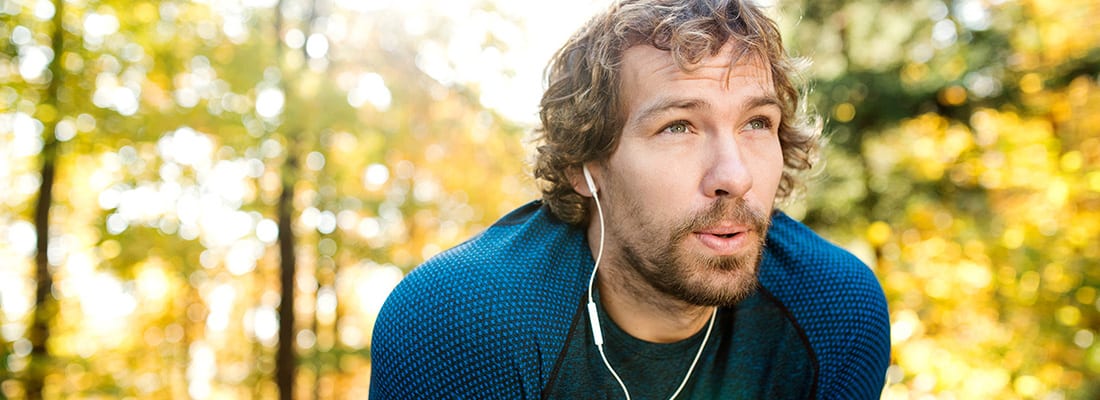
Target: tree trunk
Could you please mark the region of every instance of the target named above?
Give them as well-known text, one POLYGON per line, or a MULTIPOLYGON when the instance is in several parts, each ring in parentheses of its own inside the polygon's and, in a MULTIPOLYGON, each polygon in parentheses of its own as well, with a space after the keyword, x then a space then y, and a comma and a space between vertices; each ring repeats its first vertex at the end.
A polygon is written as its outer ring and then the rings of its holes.
POLYGON ((292 228, 292 212, 294 193, 294 181, 288 178, 296 171, 297 165, 296 159, 292 153, 288 157, 283 170, 283 185, 278 204, 278 231, 280 258, 280 279, 281 295, 279 309, 279 335, 276 366, 276 378, 281 400, 288 400, 293 398, 294 379, 296 375, 296 358, 294 346, 294 329, 295 325, 294 302, 294 292, 296 267, 295 250, 295 238, 292 228))
MULTIPOLYGON (((278 237, 280 257, 280 291, 278 345, 276 359, 276 381, 281 400, 289 400, 293 398, 297 359, 294 347, 295 340, 294 335, 295 320, 294 305, 294 294, 296 267, 295 239, 292 220, 295 176, 297 171, 297 163, 295 139, 287 136, 287 157, 281 172, 282 187, 277 206, 278 237)), ((283 22, 282 11, 283 0, 279 0, 275 10, 276 65, 281 64, 283 56, 283 46, 281 36, 283 22)), ((285 98, 290 99, 288 87, 284 85, 285 98)))
MULTIPOLYGON (((32 324, 29 330, 29 337, 32 347, 30 362, 26 384, 26 398, 33 400, 41 399, 47 373, 50 369, 51 357, 47 346, 50 335, 50 323, 57 315, 57 304, 52 295, 53 280, 49 265, 48 252, 50 233, 50 210, 53 199, 53 190, 56 173, 56 161, 58 153, 58 144, 55 133, 56 124, 60 117, 56 111, 53 116, 39 116, 49 120, 42 120, 45 127, 43 134, 44 143, 41 154, 40 186, 34 209, 34 222, 36 231, 35 278, 36 279, 35 304, 32 324)), ((55 111, 60 109, 58 96, 62 83, 62 71, 60 67, 60 60, 64 47, 62 20, 64 1, 54 0, 54 7, 52 46, 54 56, 49 65, 50 77, 46 102, 55 111)))
POLYGON ((56 315, 57 305, 51 294, 53 282, 49 267, 47 254, 49 237, 49 210, 52 199, 52 189, 55 173, 54 159, 56 144, 43 147, 43 163, 41 173, 41 183, 35 210, 35 218, 37 245, 37 252, 35 258, 35 275, 36 279, 35 306, 32 324, 29 331, 29 337, 32 347, 26 387, 27 398, 33 400, 42 398, 45 377, 51 362, 47 344, 50 334, 49 324, 56 315))

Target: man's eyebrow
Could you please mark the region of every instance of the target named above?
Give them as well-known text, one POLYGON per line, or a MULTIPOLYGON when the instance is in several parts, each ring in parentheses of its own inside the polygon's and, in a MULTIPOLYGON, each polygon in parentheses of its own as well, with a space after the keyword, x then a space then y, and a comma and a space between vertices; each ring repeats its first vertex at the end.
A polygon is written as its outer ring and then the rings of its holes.
MULTIPOLYGON (((634 124, 645 126, 649 124, 662 115, 670 110, 676 109, 699 110, 705 111, 713 107, 711 104, 703 99, 693 98, 664 98, 652 103, 639 111, 633 119, 634 124)), ((782 102, 774 95, 769 94, 761 96, 754 96, 750 98, 742 104, 741 111, 746 112, 757 108, 773 106, 782 110, 782 102)))
POLYGON ((680 109, 705 110, 711 107, 709 103, 702 99, 690 98, 664 98, 650 104, 637 113, 634 122, 638 125, 647 125, 657 118, 661 115, 673 109, 680 109))
POLYGON ((761 107, 774 106, 778 108, 782 111, 783 106, 780 100, 774 95, 769 94, 762 96, 754 96, 744 103, 743 102, 742 111, 746 111, 761 107))

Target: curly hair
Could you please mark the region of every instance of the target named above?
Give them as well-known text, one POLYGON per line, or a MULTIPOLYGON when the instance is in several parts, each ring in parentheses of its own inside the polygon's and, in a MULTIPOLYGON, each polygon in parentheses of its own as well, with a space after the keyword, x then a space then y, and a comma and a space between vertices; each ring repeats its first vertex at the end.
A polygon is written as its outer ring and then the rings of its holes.
POLYGON ((539 182, 543 200, 555 216, 571 224, 581 224, 587 220, 590 206, 587 199, 574 191, 570 178, 585 162, 606 160, 617 147, 626 116, 620 105, 620 72, 622 55, 628 48, 638 45, 650 45, 669 52, 680 68, 688 72, 705 57, 716 55, 722 46, 730 40, 743 45, 741 55, 752 54, 760 56, 769 63, 777 96, 781 103, 781 121, 777 130, 785 164, 777 195, 781 198, 787 197, 798 184, 797 174, 812 167, 820 136, 820 120, 809 115, 802 103, 803 92, 795 85, 796 61, 785 53, 779 31, 774 22, 749 0, 621 0, 591 19, 556 53, 546 68, 548 85, 540 104, 541 127, 535 131, 536 152, 534 163, 534 176, 539 182))

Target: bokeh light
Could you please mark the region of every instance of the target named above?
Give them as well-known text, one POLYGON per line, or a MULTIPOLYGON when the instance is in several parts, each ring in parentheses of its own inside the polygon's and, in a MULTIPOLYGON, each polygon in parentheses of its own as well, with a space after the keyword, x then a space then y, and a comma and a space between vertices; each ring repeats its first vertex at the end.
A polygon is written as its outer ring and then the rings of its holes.
MULTIPOLYGON (((516 2, 468 0, 336 1, 266 0, 136 2, 9 0, 0 2, 0 198, 0 398, 24 398, 32 375, 43 370, 46 398, 273 398, 279 389, 274 379, 283 307, 292 306, 296 323, 290 328, 298 361, 296 394, 302 398, 367 397, 372 325, 387 295, 417 264, 475 235, 509 210, 538 196, 528 163, 546 61, 569 34, 607 1, 516 2), (55 168, 48 237, 38 238, 36 207, 47 163, 55 168), (36 358, 31 330, 37 312, 48 317, 50 359, 36 358), (43 299, 35 299, 39 240, 48 247, 44 267, 53 283, 43 299), (292 304, 282 304, 280 275, 285 253, 295 262, 292 304), (63 32, 60 53, 53 46, 58 31, 63 32)), ((863 259, 879 277, 890 303, 893 356, 882 397, 894 399, 1013 398, 1094 398, 1100 395, 1100 246, 1100 90, 1097 86, 1100 6, 1086 1, 1002 0, 840 1, 760 1, 777 20, 793 53, 808 57, 809 104, 824 118, 827 143, 819 169, 785 210, 863 259)))

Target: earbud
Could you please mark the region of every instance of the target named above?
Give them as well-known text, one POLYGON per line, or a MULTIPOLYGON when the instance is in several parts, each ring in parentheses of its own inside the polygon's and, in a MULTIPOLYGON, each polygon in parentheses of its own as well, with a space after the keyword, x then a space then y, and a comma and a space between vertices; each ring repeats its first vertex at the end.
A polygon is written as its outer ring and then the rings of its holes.
POLYGON ((582 171, 588 187, 590 191, 594 196, 598 191, 590 172, 586 165, 582 165, 582 171))

